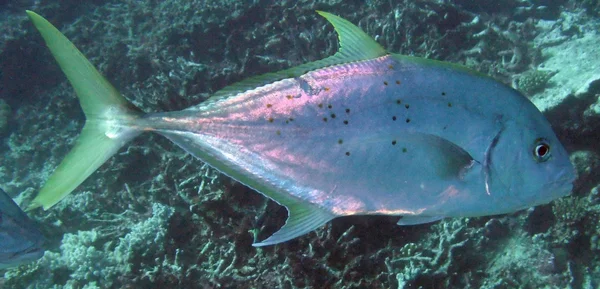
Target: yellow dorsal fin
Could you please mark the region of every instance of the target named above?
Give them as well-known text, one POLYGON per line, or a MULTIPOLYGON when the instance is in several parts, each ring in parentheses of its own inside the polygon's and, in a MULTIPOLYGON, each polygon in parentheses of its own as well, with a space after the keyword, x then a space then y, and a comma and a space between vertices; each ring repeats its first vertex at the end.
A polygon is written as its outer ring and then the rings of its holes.
MULTIPOLYGON (((360 28, 348 21, 338 16, 322 11, 317 11, 317 13, 327 19, 333 26, 338 35, 339 44, 339 48, 338 52, 331 56, 317 61, 307 63, 291 68, 277 72, 264 74, 256 77, 252 77, 224 88, 218 91, 209 99, 198 106, 203 106, 254 88, 287 78, 292 78, 297 77, 307 72, 318 69, 335 65, 372 59, 386 55, 388 52, 360 28)), ((188 109, 193 109, 196 107, 192 107, 188 109)))
POLYGON ((326 18, 334 27, 338 35, 339 45, 339 51, 332 56, 322 60, 310 63, 315 64, 321 61, 331 61, 332 63, 324 66, 371 59, 386 55, 389 53, 361 29, 350 22, 338 16, 322 11, 317 11, 317 13, 326 18))

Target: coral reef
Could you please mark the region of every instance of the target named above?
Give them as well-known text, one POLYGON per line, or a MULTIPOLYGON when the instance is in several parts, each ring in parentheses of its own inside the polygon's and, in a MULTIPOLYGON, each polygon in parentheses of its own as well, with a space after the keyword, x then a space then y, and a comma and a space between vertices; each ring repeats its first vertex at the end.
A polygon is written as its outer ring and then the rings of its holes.
POLYGON ((600 1, 596 0, 577 0, 576 3, 584 8, 586 12, 587 13, 593 16, 597 16, 600 15, 600 1))
POLYGON ((547 71, 537 70, 533 70, 522 74, 519 78, 517 83, 517 88, 521 91, 529 95, 539 92, 545 89, 547 85, 548 81, 555 73, 547 71))
POLYGON ((48 252, 36 263, 28 264, 8 271, 5 276, 6 280, 4 284, 10 288, 25 288, 29 286, 36 288, 119 288, 132 282, 127 278, 144 280, 147 285, 155 282, 158 274, 170 274, 177 275, 182 270, 178 265, 178 253, 176 253, 173 260, 169 260, 164 247, 166 241, 168 220, 173 213, 172 209, 160 204, 153 204, 151 216, 146 220, 136 223, 124 216, 113 219, 131 230, 122 237, 112 240, 113 235, 94 229, 87 231, 79 231, 75 234, 67 233, 62 239, 59 252, 48 252))
POLYGON ((9 105, 2 99, 0 99, 0 134, 8 129, 8 125, 9 119, 11 112, 9 105))
POLYGON ((71 90, 21 9, 34 9, 54 22, 126 97, 146 111, 178 110, 200 102, 220 88, 247 77, 323 58, 337 49, 333 30, 313 12, 318 9, 341 15, 360 26, 391 51, 461 63, 525 90, 545 113, 570 150, 579 176, 572 196, 547 205, 506 216, 446 220, 430 225, 398 227, 395 218, 370 216, 337 219, 309 235, 276 246, 256 249, 250 245, 257 238, 264 238, 284 223, 286 210, 196 160, 166 140, 153 135, 143 135, 107 163, 70 196, 51 210, 28 212, 40 225, 50 244, 47 254, 37 262, 6 271, 0 283, 7 288, 452 288, 597 288, 600 284, 600 196, 600 152, 594 139, 599 139, 600 73, 596 64, 599 20, 592 18, 598 1, 572 1, 504 0, 501 6, 495 1, 368 1, 368 5, 360 1, 126 1, 77 1, 0 3, 2 34, 0 38, 0 97, 11 109, 11 126, 0 144, 0 182, 7 192, 29 201, 71 146, 84 120, 71 90), (539 71, 557 72, 541 76, 539 71))

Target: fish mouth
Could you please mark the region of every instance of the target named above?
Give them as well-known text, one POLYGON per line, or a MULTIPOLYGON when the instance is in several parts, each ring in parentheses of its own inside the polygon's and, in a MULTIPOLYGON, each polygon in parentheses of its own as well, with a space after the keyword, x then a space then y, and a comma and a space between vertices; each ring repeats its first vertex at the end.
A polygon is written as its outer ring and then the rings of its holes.
POLYGON ((534 205, 540 205, 549 203, 559 198, 566 196, 570 194, 572 190, 574 181, 576 180, 576 176, 574 173, 572 168, 564 168, 559 174, 556 180, 550 181, 545 184, 544 189, 550 193, 544 194, 545 198, 541 198, 537 200, 534 205))
POLYGON ((568 195, 572 192, 573 184, 576 178, 571 167, 569 167, 561 170, 558 174, 556 179, 545 183, 539 188, 532 191, 519 192, 515 192, 513 188, 509 189, 516 198, 509 198, 503 201, 509 208, 512 206, 511 212, 522 210, 549 203, 555 200, 568 195))
POLYGON ((557 184, 563 184, 557 187, 559 188, 565 188, 572 187, 576 179, 576 175, 573 168, 571 167, 569 168, 564 168, 559 174, 556 180, 547 183, 547 186, 554 186, 557 184))

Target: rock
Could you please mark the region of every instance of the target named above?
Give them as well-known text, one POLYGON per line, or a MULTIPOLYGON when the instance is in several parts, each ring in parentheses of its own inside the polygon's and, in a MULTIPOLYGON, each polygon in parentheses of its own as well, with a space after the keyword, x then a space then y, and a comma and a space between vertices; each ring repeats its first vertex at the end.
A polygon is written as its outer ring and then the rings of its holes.
POLYGON ((484 236, 492 240, 497 240, 503 238, 507 236, 509 232, 508 230, 508 226, 496 218, 492 218, 487 222, 486 223, 484 227, 484 236))
POLYGON ((598 28, 589 25, 579 24, 581 14, 562 12, 560 21, 540 21, 537 28, 543 31, 535 40, 534 45, 542 47, 542 55, 545 60, 538 68, 547 71, 556 71, 557 73, 549 80, 550 86, 532 97, 532 101, 542 112, 554 108, 570 95, 583 95, 588 93, 594 82, 600 80, 600 66, 597 65, 597 61, 600 57, 600 50, 596 48, 600 42, 600 36, 594 31, 598 28))
POLYGON ((593 151, 585 151, 576 151, 571 154, 570 160, 574 164, 578 177, 574 184, 573 195, 582 195, 587 193, 600 182, 600 155, 593 151))

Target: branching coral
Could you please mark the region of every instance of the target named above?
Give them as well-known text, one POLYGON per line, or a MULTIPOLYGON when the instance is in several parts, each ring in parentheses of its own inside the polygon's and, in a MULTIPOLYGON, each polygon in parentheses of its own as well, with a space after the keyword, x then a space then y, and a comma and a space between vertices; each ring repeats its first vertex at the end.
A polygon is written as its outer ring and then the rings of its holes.
POLYGON ((117 241, 106 241, 106 237, 96 230, 80 231, 75 234, 65 234, 60 247, 60 252, 47 251, 45 255, 37 262, 10 270, 5 274, 6 284, 11 288, 25 288, 24 282, 32 283, 34 287, 51 288, 52 282, 69 287, 79 287, 83 284, 98 286, 103 289, 113 286, 120 287, 137 279, 153 281, 153 275, 157 270, 153 263, 157 262, 162 271, 180 272, 176 258, 174 262, 165 261, 166 256, 164 249, 167 219, 172 215, 172 209, 163 205, 154 204, 152 217, 139 223, 129 223, 131 231, 117 241))
POLYGON ((410 288, 416 284, 420 278, 430 278, 434 276, 437 278, 442 278, 458 268, 454 267, 460 256, 456 255, 458 250, 466 245, 469 240, 465 223, 460 220, 445 221, 435 225, 439 229, 426 245, 417 245, 413 243, 408 243, 398 250, 393 250, 391 256, 386 258, 385 263, 389 273, 395 274, 399 289, 406 288, 410 288))

